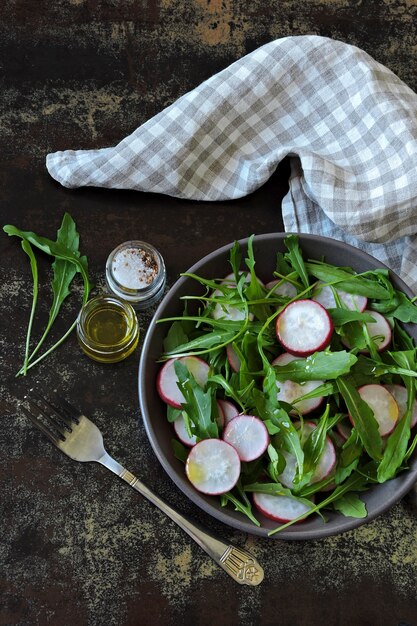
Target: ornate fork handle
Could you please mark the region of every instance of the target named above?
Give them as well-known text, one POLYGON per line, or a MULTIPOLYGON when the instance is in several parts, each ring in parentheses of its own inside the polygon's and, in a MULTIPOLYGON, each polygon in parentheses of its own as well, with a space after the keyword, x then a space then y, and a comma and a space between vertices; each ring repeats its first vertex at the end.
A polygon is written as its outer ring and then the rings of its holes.
POLYGON ((253 586, 260 584, 265 576, 262 568, 254 557, 248 552, 231 544, 226 543, 211 535, 194 522, 192 522, 174 509, 155 494, 135 476, 109 455, 106 453, 97 461, 112 471, 162 511, 187 533, 204 551, 238 583, 253 586))

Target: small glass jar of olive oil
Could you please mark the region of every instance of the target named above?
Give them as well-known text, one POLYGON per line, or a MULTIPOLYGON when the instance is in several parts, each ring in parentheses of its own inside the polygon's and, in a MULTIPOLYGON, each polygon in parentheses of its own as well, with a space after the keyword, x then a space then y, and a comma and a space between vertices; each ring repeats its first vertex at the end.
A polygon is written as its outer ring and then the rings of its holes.
POLYGON ((114 363, 122 360, 131 354, 137 346, 139 335, 139 326, 135 311, 129 303, 114 295, 105 294, 94 297, 82 307, 77 320, 77 335, 80 346, 86 355, 97 361, 105 363, 114 363))

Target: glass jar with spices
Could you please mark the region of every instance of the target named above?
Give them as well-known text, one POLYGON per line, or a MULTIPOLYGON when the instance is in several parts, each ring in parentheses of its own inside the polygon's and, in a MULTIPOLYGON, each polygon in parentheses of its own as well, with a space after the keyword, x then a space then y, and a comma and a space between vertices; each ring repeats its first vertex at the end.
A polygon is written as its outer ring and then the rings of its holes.
POLYGON ((106 281, 109 291, 128 302, 137 310, 143 310, 153 305, 162 297, 166 281, 166 271, 162 256, 152 245, 138 240, 133 240, 122 243, 111 252, 106 262, 106 281))

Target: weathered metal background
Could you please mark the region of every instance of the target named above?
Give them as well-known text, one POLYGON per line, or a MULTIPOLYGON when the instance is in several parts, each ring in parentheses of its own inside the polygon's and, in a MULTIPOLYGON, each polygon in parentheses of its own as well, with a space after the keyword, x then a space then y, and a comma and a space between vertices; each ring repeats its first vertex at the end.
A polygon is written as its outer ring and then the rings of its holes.
MULTIPOLYGON (((139 353, 119 365, 96 365, 81 354, 74 336, 23 381, 14 378, 22 359, 31 298, 31 270, 17 240, 1 235, 1 308, 0 541, 0 625, 128 626, 153 624, 284 625, 412 625, 417 623, 417 516, 409 497, 377 520, 346 534, 316 542, 302 543, 260 540, 245 536, 206 517, 179 492, 158 464, 142 427, 137 398, 137 369, 139 353), (102 467, 71 463, 35 431, 18 409, 16 398, 33 384, 56 388, 77 401, 102 429, 109 452, 182 511, 187 512, 224 537, 251 549, 265 567, 266 579, 258 589, 238 588, 178 528, 102 467)), ((91 189, 64 190, 48 176, 44 164, 46 154, 52 150, 112 145, 185 92, 255 47, 280 36, 314 33, 332 37, 360 46, 416 89, 416 0, 275 0, 106 0, 4 0, 0 7, 1 94, 0 105, 0 196, 2 224, 10 223, 52 238, 66 210, 76 221, 96 289, 103 285, 105 257, 117 244, 133 236, 153 243, 166 258, 170 284, 197 259, 219 246, 249 234, 282 230, 279 203, 287 188, 288 167, 285 163, 264 187, 248 198, 216 204, 187 202, 156 195, 91 189)), ((63 331, 77 314, 80 302, 79 288, 66 305, 55 332, 63 331)), ((49 261, 41 258, 41 318, 48 314, 49 261)), ((141 317, 142 339, 151 312, 141 317)))

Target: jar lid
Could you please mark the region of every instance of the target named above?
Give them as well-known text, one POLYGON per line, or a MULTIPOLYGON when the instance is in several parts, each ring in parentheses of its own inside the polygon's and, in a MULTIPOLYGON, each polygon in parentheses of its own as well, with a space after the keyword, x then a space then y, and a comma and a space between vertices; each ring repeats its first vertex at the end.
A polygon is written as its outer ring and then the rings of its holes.
POLYGON ((162 295, 166 280, 166 272, 163 258, 156 248, 150 244, 139 240, 133 240, 122 243, 110 253, 106 263, 106 279, 108 287, 111 292, 127 301, 136 308, 147 308, 156 302, 162 295))

